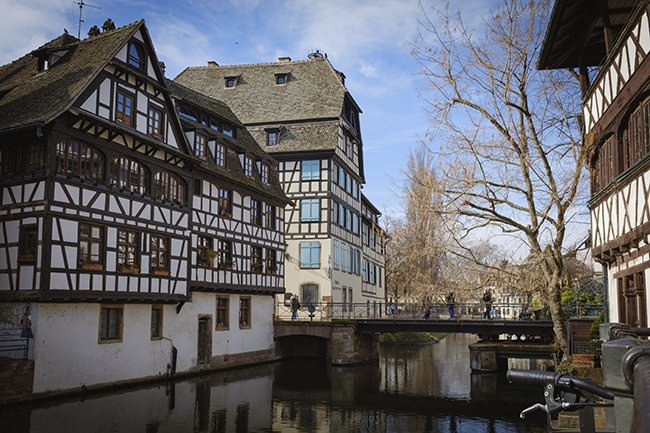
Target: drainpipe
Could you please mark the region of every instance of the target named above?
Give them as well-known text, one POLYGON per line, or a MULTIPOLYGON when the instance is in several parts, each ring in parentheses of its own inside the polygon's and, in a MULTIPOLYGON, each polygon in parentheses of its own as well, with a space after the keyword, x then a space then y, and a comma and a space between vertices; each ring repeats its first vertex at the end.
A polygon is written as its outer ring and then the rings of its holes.
POLYGON ((604 319, 604 323, 610 323, 610 318, 608 300, 608 267, 605 263, 601 264, 602 270, 602 287, 603 299, 604 319))

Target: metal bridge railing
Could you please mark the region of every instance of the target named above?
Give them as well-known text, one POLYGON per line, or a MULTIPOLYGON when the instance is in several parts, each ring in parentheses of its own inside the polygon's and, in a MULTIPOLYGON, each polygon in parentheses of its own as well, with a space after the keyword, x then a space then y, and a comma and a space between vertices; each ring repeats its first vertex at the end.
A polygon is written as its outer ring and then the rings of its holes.
POLYGON ((19 359, 27 360, 29 349, 29 339, 21 336, 21 329, 6 329, 4 330, 0 330, 0 358, 19 359))
MULTIPOLYGON (((409 320, 418 319, 441 320, 450 319, 447 303, 436 303, 427 308, 421 303, 401 303, 397 304, 372 301, 362 303, 301 303, 301 307, 298 311, 298 320, 304 320, 329 321, 333 319, 368 319, 409 320)), ((485 303, 454 303, 454 318, 461 320, 479 320, 488 318, 492 320, 534 320, 534 314, 524 311, 527 304, 515 303, 491 303, 489 318, 485 315, 486 307, 485 303)), ((276 305, 275 320, 291 320, 292 312, 290 301, 276 305)), ((545 313, 540 315, 541 320, 547 320, 545 313)))

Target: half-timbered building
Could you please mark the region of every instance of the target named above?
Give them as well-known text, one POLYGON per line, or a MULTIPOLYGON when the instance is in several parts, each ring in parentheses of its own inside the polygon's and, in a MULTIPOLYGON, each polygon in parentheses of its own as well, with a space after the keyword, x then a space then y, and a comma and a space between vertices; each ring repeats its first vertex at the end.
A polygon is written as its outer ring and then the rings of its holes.
POLYGON ((650 0, 605 0, 596 2, 584 0, 556 0, 539 61, 540 69, 569 68, 579 70, 583 97, 584 145, 588 149, 591 184, 590 202, 593 258, 603 264, 603 278, 608 307, 609 321, 645 327, 648 323, 648 310, 647 283, 650 279, 650 61, 650 0))
MULTIPOLYGON (((345 85, 345 75, 334 69, 327 57, 317 52, 306 60, 292 61, 287 56, 271 63, 225 66, 210 61, 206 67, 189 67, 175 78, 176 82, 227 103, 265 150, 279 162, 279 175, 286 194, 295 204, 286 209, 286 229, 287 251, 285 263, 287 292, 298 294, 304 308, 311 304, 379 302, 384 299, 383 251, 376 246, 371 257, 364 254, 363 233, 364 222, 361 187, 365 183, 363 149, 359 118, 361 111, 345 85)), ((377 229, 376 218, 380 215, 366 198, 368 213, 367 224, 377 229)))
MULTIPOLYGON (((143 20, 117 29, 108 20, 102 33, 95 27, 86 39, 78 40, 67 33, 0 69, 0 350, 15 328, 31 328, 27 358, 33 361, 33 393, 40 393, 82 388, 274 358, 272 327, 275 294, 284 293, 284 208, 289 202, 279 182, 276 160, 267 155, 227 105, 166 80, 143 20)), ((6 350, 0 356, 16 354, 6 350)))

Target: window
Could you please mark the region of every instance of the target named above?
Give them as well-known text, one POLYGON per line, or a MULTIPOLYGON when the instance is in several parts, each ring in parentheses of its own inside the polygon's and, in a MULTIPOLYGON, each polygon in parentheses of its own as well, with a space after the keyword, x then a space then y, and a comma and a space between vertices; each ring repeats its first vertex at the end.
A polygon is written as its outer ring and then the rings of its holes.
POLYGON ((278 132, 277 130, 273 130, 271 131, 267 131, 267 146, 274 146, 278 144, 278 132))
POLYGON ((269 204, 265 204, 265 211, 264 215, 265 219, 265 226, 268 228, 275 230, 276 228, 276 210, 275 206, 269 204))
POLYGON ((36 261, 38 239, 38 229, 37 225, 22 225, 20 229, 19 240, 19 261, 36 261))
POLYGON ((217 254, 219 261, 219 267, 229 269, 227 268, 232 268, 233 261, 232 260, 231 245, 231 241, 222 240, 218 240, 218 247, 217 254))
POLYGON ((225 77, 225 87, 228 88, 232 88, 236 86, 237 78, 238 77, 225 77))
POLYGON ((167 237, 157 236, 151 236, 151 265, 153 271, 169 271, 169 240, 167 237))
POLYGON ((251 246, 251 271, 259 273, 263 272, 262 249, 263 248, 255 246, 251 246))
POLYGON ((125 157, 117 157, 112 162, 111 174, 112 178, 110 180, 111 185, 142 194, 149 192, 149 172, 138 162, 125 157))
POLYGON ((118 268, 123 270, 136 268, 138 263, 138 252, 140 251, 139 244, 139 235, 137 232, 124 230, 118 230, 118 251, 117 260, 118 268))
POLYGON ((251 224, 260 226, 262 225, 262 221, 261 202, 257 200, 251 199, 250 218, 250 220, 251 224))
POLYGON ((276 259, 277 255, 276 250, 268 248, 267 247, 266 254, 266 266, 267 272, 274 273, 277 271, 277 264, 276 259))
POLYGON ((57 142, 56 155, 57 172, 64 174, 70 174, 101 182, 104 174, 104 158, 93 148, 85 144, 72 141, 57 142))
POLYGON ((209 256, 209 251, 212 250, 212 243, 210 238, 203 236, 199 236, 197 240, 197 265, 205 267, 212 267, 212 260, 209 256))
POLYGON ((300 242, 300 268, 320 268, 320 244, 317 242, 300 242))
POLYGON ((348 257, 347 253, 348 251, 348 247, 347 245, 342 243, 341 246, 341 270, 345 272, 348 272, 348 257))
POLYGON ((102 264, 103 231, 102 227, 86 224, 80 224, 80 248, 79 259, 82 264, 102 264))
POLYGON ((283 74, 275 74, 275 84, 277 85, 281 85, 286 84, 287 80, 287 74, 281 73, 283 74))
POLYGON ((305 222, 314 221, 319 221, 319 199, 301 199, 301 221, 305 222))
POLYGON ((140 69, 144 70, 145 60, 144 52, 142 48, 138 43, 132 42, 129 47, 128 58, 128 63, 140 69))
POLYGON ((338 170, 338 185, 344 188, 345 186, 345 175, 344 171, 342 167, 339 167, 338 170))
POLYGON ((179 115, 194 121, 197 121, 197 117, 195 112, 187 107, 179 106, 179 115))
POLYGON ((5 155, 3 151, 3 175, 8 176, 20 173, 32 172, 44 167, 43 161, 45 161, 44 152, 44 147, 37 142, 27 142, 21 141, 11 146, 7 151, 5 155))
POLYGON ((219 188, 219 198, 218 196, 219 212, 220 214, 226 216, 232 216, 232 209, 231 192, 228 190, 219 188))
POLYGON ((127 126, 132 126, 133 97, 119 90, 117 93, 116 118, 116 122, 121 123, 127 126))
POLYGON ((193 182, 193 191, 194 195, 202 195, 202 180, 200 179, 195 178, 193 182))
POLYGON ((302 161, 302 174, 301 178, 303 181, 310 180, 316 180, 320 179, 320 160, 313 160, 311 161, 302 161))
POLYGON ((99 340, 102 342, 121 341, 122 337, 122 317, 123 307, 117 307, 107 306, 101 308, 100 327, 100 336, 99 340))
POLYGON ((224 122, 223 121, 222 128, 222 133, 227 136, 234 138, 235 138, 235 130, 231 124, 224 122))
POLYGON ((156 174, 154 178, 154 192, 155 196, 179 203, 184 203, 187 201, 186 196, 186 185, 179 175, 168 171, 164 171, 156 174))
POLYGON ((229 297, 225 296, 218 296, 216 299, 216 328, 224 330, 229 328, 229 297))
POLYGON ((199 158, 203 160, 207 160, 206 148, 207 138, 203 135, 196 133, 195 136, 195 155, 199 158))
POLYGON ((239 324, 240 328, 249 328, 251 325, 251 297, 240 297, 239 304, 240 305, 239 312, 239 324))
POLYGON ((351 213, 349 209, 346 209, 345 212, 345 227, 347 230, 351 230, 351 223, 352 219, 351 217, 351 213))
POLYGON ((350 256, 351 260, 351 265, 350 272, 356 274, 358 273, 358 263, 357 261, 358 257, 356 248, 351 248, 351 252, 350 256))
POLYGON ((148 134, 155 138, 162 139, 162 131, 161 127, 162 117, 162 112, 154 108, 149 108, 148 129, 148 134))
POLYGON ((245 156, 244 159, 244 173, 247 178, 252 179, 254 178, 253 165, 253 158, 249 157, 250 156, 245 156))
POLYGON ((307 306, 311 304, 316 306, 318 303, 318 286, 313 284, 306 284, 301 286, 302 304, 307 306))
POLYGON ((263 184, 268 185, 269 183, 269 167, 266 163, 262 163, 261 166, 261 180, 263 184))
POLYGON ((223 144, 217 143, 215 149, 215 162, 217 166, 224 168, 225 166, 225 158, 226 152, 225 147, 223 144))
POLYGON ((334 240, 333 243, 333 265, 334 269, 339 269, 339 255, 340 251, 339 242, 338 240, 334 240))
POLYGON ((156 306, 152 306, 151 323, 151 339, 153 340, 162 339, 163 334, 162 334, 163 306, 156 306))

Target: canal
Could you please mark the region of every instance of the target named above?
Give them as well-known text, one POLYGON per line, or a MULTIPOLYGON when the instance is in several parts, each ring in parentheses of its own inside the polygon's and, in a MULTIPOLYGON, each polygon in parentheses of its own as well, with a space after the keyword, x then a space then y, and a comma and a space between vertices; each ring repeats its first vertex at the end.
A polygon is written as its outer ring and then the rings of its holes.
POLYGON ((438 343, 424 346, 398 346, 382 347, 380 361, 355 367, 331 367, 327 361, 315 359, 294 359, 178 381, 174 385, 162 384, 126 390, 121 392, 63 400, 27 407, 0 408, 0 423, 3 431, 15 433, 78 433, 247 432, 431 432, 460 433, 545 432, 545 419, 542 413, 532 413, 523 421, 517 416, 523 408, 541 400, 541 389, 529 389, 508 384, 503 375, 471 375, 468 345, 476 338, 465 334, 452 334, 438 343))

